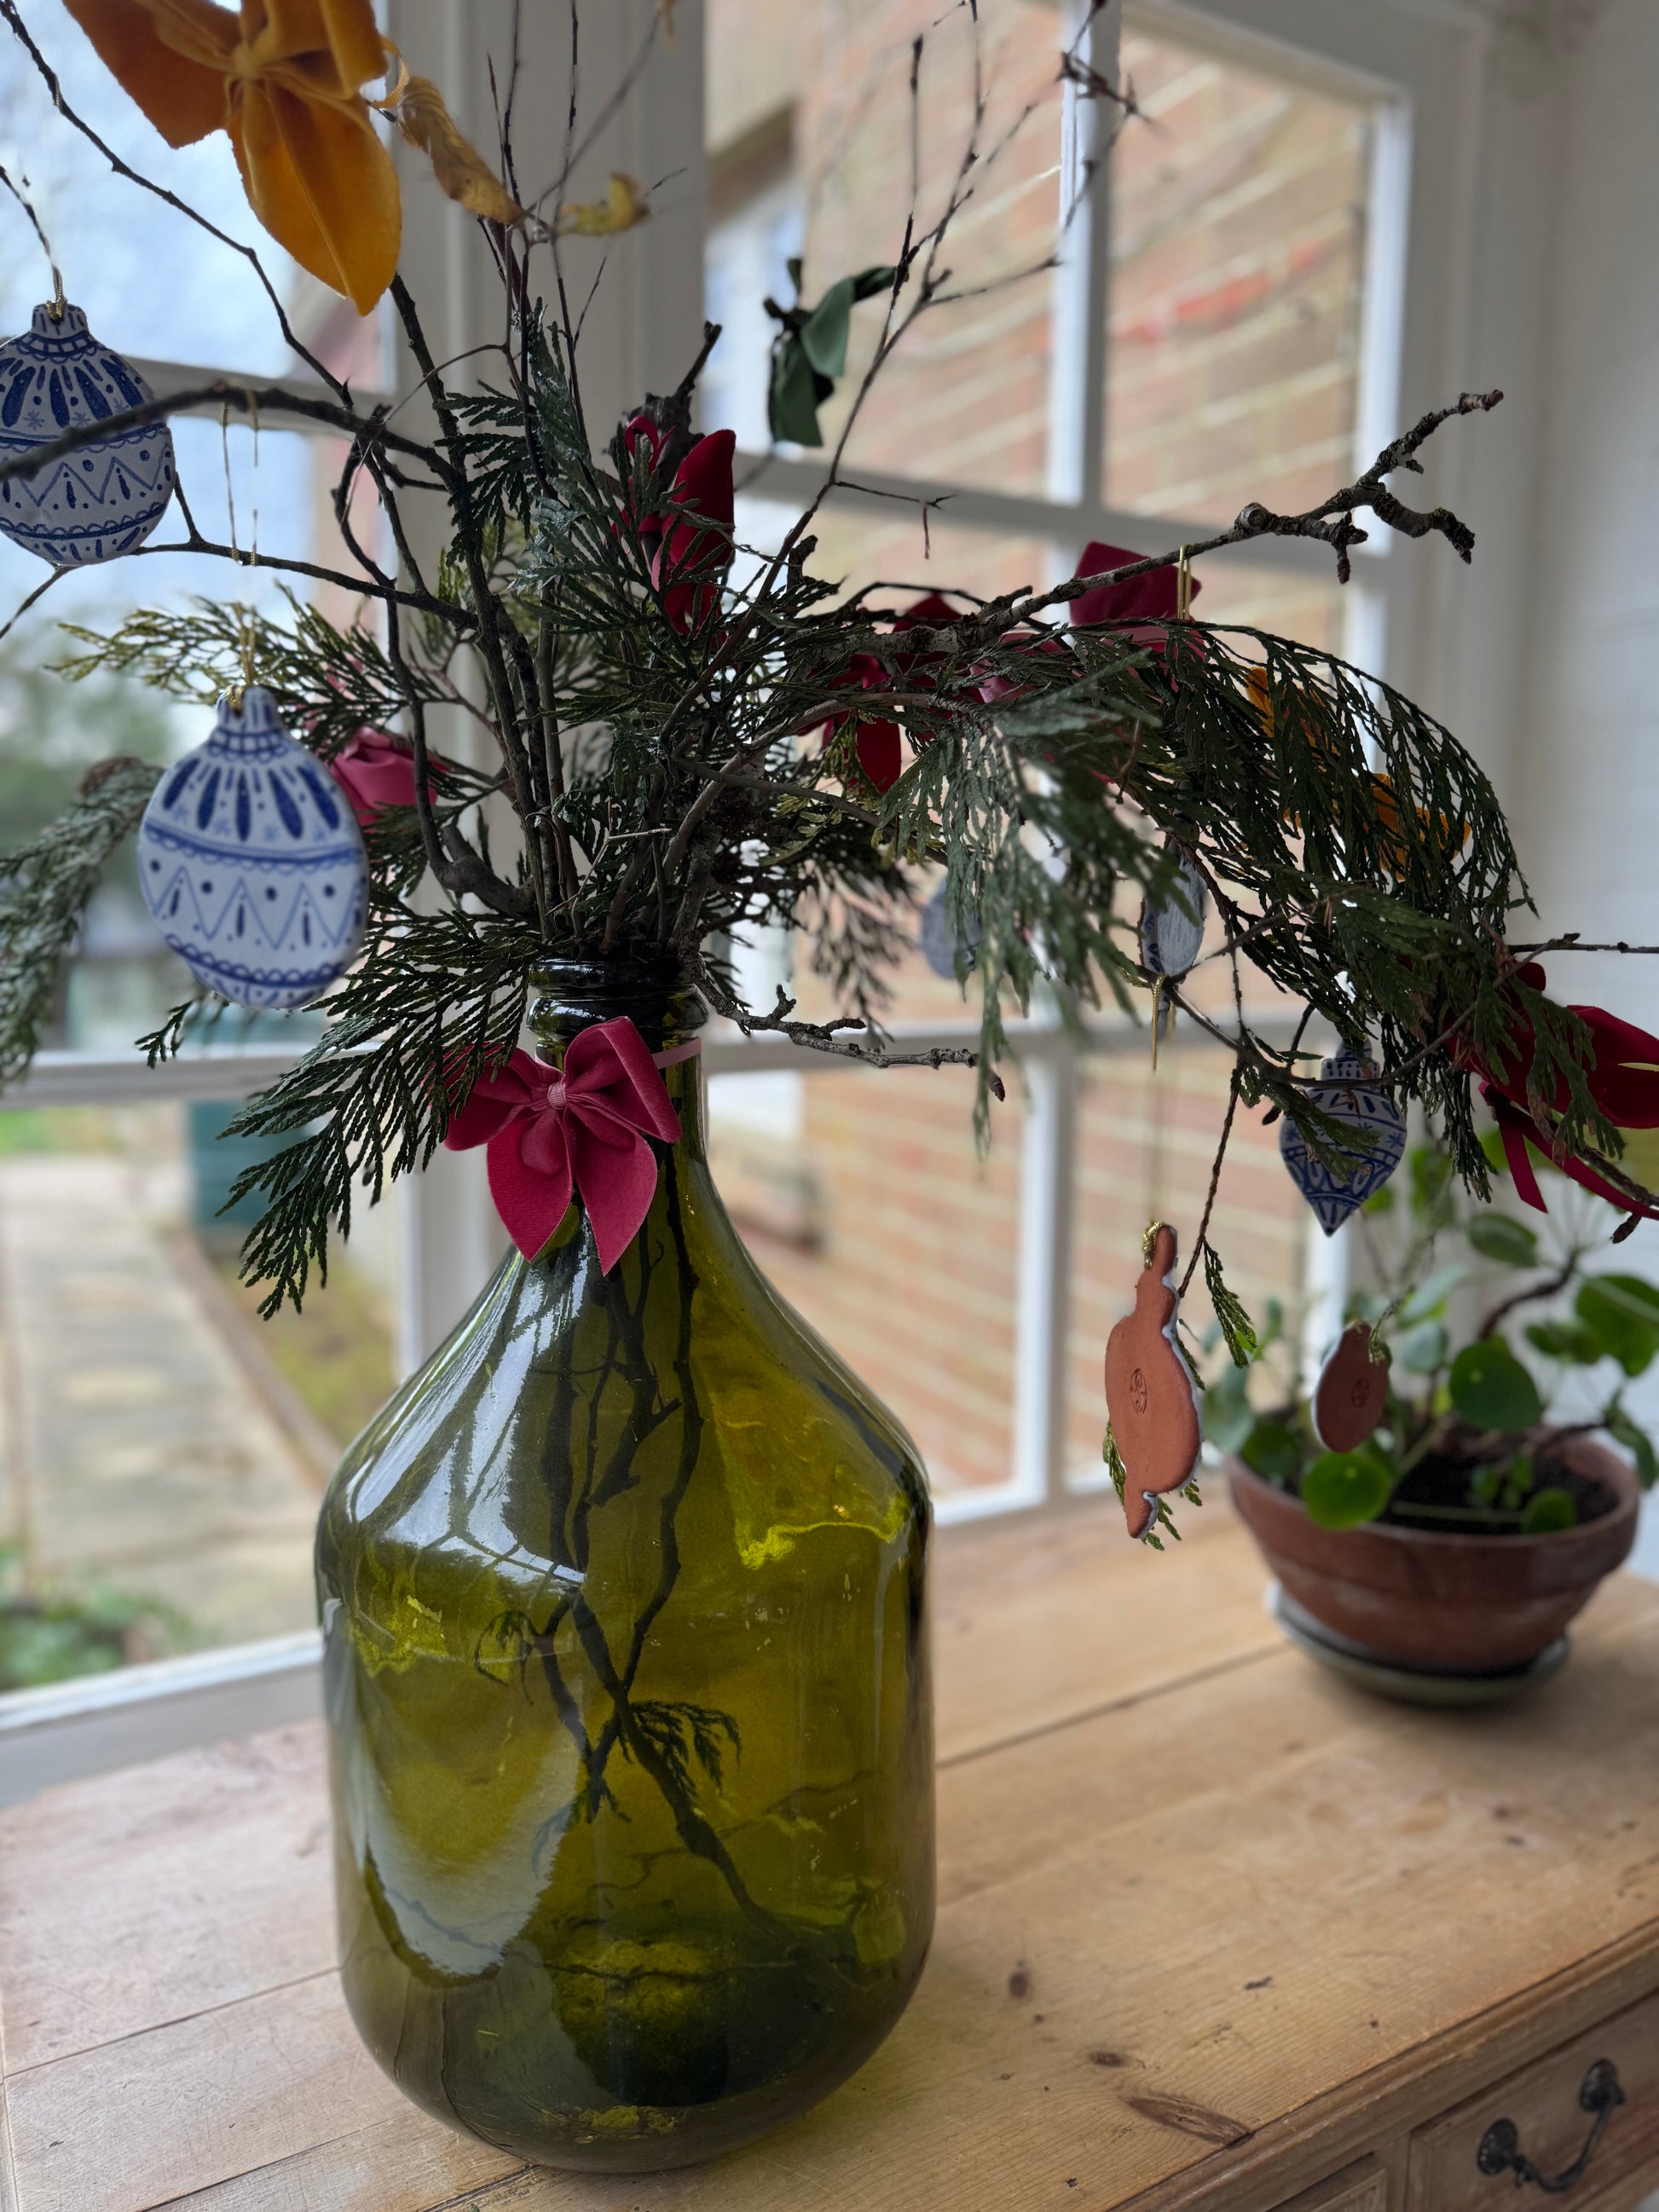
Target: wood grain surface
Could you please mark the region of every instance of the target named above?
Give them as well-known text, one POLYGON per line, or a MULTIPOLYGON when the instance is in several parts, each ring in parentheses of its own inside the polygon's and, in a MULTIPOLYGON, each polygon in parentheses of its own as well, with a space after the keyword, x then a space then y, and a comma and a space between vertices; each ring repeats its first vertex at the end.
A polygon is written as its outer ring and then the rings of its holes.
MULTIPOLYGON (((940 1914, 934 1950, 915 2003, 878 2057, 813 2114, 742 2154, 682 2174, 609 2180, 534 2172, 423 2118, 356 2045, 334 1980, 320 1739, 294 1728, 51 1792, 0 1820, 0 1994, 13 2212, 1024 2212, 1024 2207, 1265 2212, 1306 2192, 1305 2212, 1400 2212, 1440 2115, 1539 2061, 1551 2110, 1577 2094, 1577 2038, 1659 1990, 1659 1590, 1620 1577, 1585 1615, 1571 1667, 1524 1705, 1468 1716, 1410 1711, 1364 1699, 1279 1644, 1261 1609, 1262 1569, 1224 1509, 1210 1508, 1188 1544, 1158 1559, 1127 1545, 1109 1499, 1054 1524, 954 1531, 939 1547, 936 1618, 940 1695, 940 1914)), ((1659 2083, 1644 2074, 1626 2140, 1659 2146, 1659 2083)))

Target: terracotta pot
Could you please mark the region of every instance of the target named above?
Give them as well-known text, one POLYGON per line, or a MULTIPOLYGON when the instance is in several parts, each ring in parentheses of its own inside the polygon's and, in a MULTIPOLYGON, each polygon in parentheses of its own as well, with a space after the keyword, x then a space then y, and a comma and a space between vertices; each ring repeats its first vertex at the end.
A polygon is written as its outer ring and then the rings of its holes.
POLYGON ((1460 1672, 1503 1669, 1524 1664, 1552 1644, 1588 1601, 1600 1580, 1624 1561, 1634 1541, 1641 1492, 1630 1467, 1611 1451, 1585 1438, 1573 1438, 1561 1454, 1573 1472, 1606 1486, 1619 1501, 1612 1510, 1575 1528, 1547 1534, 1494 1536, 1446 1533, 1372 1523, 1340 1531, 1322 1528, 1310 1518, 1298 1498, 1264 1480, 1236 1460, 1229 1466, 1233 1499, 1284 1591, 1321 1626, 1370 1657, 1407 1667, 1460 1672))

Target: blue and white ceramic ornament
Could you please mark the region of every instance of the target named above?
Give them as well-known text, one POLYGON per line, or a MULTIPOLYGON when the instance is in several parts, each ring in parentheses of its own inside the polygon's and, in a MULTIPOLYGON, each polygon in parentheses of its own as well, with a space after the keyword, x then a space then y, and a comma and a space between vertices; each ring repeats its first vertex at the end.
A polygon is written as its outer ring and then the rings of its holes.
POLYGON ((1319 1158, 1287 1116, 1281 1124, 1279 1149, 1288 1174, 1311 1206, 1326 1235, 1331 1235, 1390 1178, 1403 1153, 1406 1139, 1406 1118, 1390 1096, 1376 1081, 1377 1069, 1362 1052, 1348 1048, 1322 1063, 1320 1082, 1307 1088, 1307 1102, 1328 1117, 1364 1133, 1364 1141, 1329 1161, 1319 1158))
MULTIPOLYGON (((172 497, 176 481, 172 437, 165 421, 157 421, 89 442, 29 475, 0 480, 0 532, 56 567, 96 563, 131 551, 153 532, 172 497)), ((28 333, 0 345, 0 459, 10 459, 50 443, 69 430, 123 413, 153 399, 151 388, 120 356, 93 339, 82 309, 64 304, 36 307, 28 333)))
POLYGON ((1175 882, 1178 887, 1161 900, 1144 902, 1139 928, 1139 963, 1147 974, 1175 979, 1182 978, 1194 966, 1201 950, 1206 925, 1206 897, 1204 882, 1192 862, 1182 857, 1176 866, 1175 882))
POLYGON ((301 1007, 318 998, 350 965, 362 943, 367 916, 368 868, 362 837, 345 796, 323 766, 285 732, 269 690, 255 684, 235 707, 223 698, 211 737, 161 779, 144 813, 137 840, 141 884, 149 911, 165 940, 201 981, 232 1001, 254 1008, 301 1007))

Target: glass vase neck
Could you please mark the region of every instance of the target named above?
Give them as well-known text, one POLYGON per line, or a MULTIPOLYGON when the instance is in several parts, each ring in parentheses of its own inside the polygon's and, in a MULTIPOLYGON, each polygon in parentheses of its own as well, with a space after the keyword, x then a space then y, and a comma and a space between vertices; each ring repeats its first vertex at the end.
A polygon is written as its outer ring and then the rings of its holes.
MULTIPOLYGON (((650 1053, 663 1053, 694 1038, 706 1018, 706 1009, 677 959, 671 957, 655 961, 613 961, 550 958, 537 963, 528 972, 532 995, 526 1021, 540 1055, 561 1066, 568 1046, 584 1030, 622 1017, 632 1021, 650 1053)), ((700 1056, 693 1056, 663 1070, 663 1079, 683 1128, 679 1150, 685 1159, 701 1164, 704 1152, 703 1087, 700 1056)))
POLYGON ((694 1036, 705 1019, 707 1012, 677 959, 671 956, 654 961, 550 958, 537 963, 528 973, 532 994, 527 1025, 543 1050, 555 1059, 582 1029, 623 1017, 631 1019, 653 1053, 676 1046, 694 1036))

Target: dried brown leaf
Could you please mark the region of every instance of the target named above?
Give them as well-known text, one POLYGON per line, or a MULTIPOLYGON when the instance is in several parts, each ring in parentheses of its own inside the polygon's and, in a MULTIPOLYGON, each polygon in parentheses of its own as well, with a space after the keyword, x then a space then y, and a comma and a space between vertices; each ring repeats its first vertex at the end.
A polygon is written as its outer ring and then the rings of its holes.
POLYGON ((439 184, 447 195, 476 216, 506 225, 520 222, 526 213, 457 126, 435 85, 423 76, 410 75, 401 79, 396 98, 381 104, 405 140, 428 155, 439 184))
POLYGON ((645 190, 638 179, 626 173, 612 173, 605 201, 570 204, 561 210, 556 226, 558 235, 603 236, 623 232, 648 219, 651 211, 645 190))

